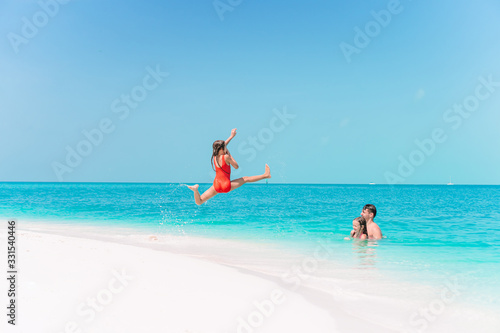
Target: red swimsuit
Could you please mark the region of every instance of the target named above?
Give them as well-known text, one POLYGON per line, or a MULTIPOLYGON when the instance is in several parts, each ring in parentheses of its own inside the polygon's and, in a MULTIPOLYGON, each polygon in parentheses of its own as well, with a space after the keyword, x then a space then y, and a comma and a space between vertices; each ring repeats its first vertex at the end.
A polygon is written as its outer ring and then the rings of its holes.
POLYGON ((230 191, 231 189, 230 173, 231 171, 230 165, 226 164, 225 159, 224 155, 222 159, 222 164, 219 168, 216 162, 216 157, 213 159, 215 159, 215 163, 216 175, 213 184, 215 191, 219 193, 226 193, 230 191))

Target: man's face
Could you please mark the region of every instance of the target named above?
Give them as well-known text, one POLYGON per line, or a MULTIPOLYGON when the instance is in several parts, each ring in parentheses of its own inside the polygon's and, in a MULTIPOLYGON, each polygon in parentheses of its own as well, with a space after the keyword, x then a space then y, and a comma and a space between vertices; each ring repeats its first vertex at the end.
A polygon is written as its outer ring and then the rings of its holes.
POLYGON ((361 215, 364 219, 368 221, 369 220, 373 218, 373 213, 372 213, 368 210, 367 209, 363 209, 361 213, 361 215))

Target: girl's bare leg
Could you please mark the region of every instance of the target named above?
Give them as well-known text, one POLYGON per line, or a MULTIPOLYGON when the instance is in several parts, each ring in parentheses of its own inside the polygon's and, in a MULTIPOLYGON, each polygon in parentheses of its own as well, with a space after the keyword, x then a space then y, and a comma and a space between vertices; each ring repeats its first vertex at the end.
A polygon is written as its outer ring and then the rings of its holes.
POLYGON ((204 203, 216 195, 217 195, 217 192, 215 190, 213 185, 201 195, 201 203, 204 203))
POLYGON ((268 165, 266 163, 265 172, 265 173, 261 175, 255 176, 251 176, 247 177, 247 176, 236 179, 231 181, 231 191, 237 188, 246 183, 252 182, 256 182, 264 179, 271 178, 270 169, 268 165))
POLYGON ((194 194, 194 198, 197 205, 201 205, 202 204, 217 194, 217 193, 212 185, 207 191, 205 191, 201 196, 198 190, 199 185, 197 184, 192 186, 186 186, 190 189, 193 190, 194 194))

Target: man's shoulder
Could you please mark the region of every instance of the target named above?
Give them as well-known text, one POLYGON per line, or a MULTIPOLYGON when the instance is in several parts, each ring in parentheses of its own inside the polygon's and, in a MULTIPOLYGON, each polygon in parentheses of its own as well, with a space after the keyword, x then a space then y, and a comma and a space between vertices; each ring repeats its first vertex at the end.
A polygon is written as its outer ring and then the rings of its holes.
POLYGON ((373 233, 380 232, 381 234, 381 230, 379 226, 373 221, 368 225, 367 226, 367 230, 369 235, 373 235, 373 233))
POLYGON ((373 221, 369 222, 371 223, 367 223, 367 228, 370 229, 380 229, 380 227, 373 221))

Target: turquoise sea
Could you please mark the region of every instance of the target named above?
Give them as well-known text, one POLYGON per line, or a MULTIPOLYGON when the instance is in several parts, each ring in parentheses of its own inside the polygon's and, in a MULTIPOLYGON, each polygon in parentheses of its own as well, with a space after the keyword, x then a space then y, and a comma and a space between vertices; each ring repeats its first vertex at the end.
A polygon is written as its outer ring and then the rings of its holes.
MULTIPOLYGON (((202 206, 195 205, 192 192, 181 184, 95 183, 0 183, 0 218, 17 218, 20 229, 34 222, 43 225, 59 225, 76 230, 84 227, 88 230, 105 227, 124 237, 129 233, 161 236, 177 236, 229 241, 240 244, 262 259, 238 263, 248 269, 269 265, 268 273, 282 259, 275 255, 271 263, 261 252, 264 247, 278 249, 284 253, 294 253, 295 258, 307 258, 322 244, 329 244, 333 250, 328 258, 331 264, 317 269, 310 265, 313 278, 307 280, 320 286, 327 278, 334 279, 345 293, 364 289, 346 280, 354 278, 362 284, 370 279, 383 281, 375 294, 410 295, 414 292, 424 306, 433 300, 433 290, 439 290, 454 281, 460 282, 459 302, 468 306, 495 311, 500 310, 500 186, 368 185, 267 184, 248 184, 229 194, 220 194, 202 206), (353 241, 344 239, 350 232, 352 219, 360 215, 363 206, 368 203, 374 204, 378 211, 375 222, 381 227, 384 237, 381 241, 353 241), (394 290, 393 281, 398 281, 400 290, 394 290), (254 248, 245 244, 258 244, 254 248)), ((235 261, 234 249, 222 246, 216 255, 235 261)), ((425 327, 411 310, 408 314, 409 328, 425 327)), ((283 281, 292 281, 292 276, 282 272, 276 275, 283 281)), ((200 184, 201 193, 211 184, 200 184)))

